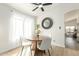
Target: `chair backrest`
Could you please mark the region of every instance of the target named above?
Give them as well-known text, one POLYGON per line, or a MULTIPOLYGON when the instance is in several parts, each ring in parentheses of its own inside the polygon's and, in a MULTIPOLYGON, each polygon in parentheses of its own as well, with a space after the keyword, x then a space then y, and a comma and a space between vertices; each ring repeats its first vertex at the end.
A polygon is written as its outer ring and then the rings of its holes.
POLYGON ((44 37, 42 40, 41 45, 39 47, 40 50, 48 50, 50 48, 51 44, 51 42, 52 38, 48 37, 44 37))
POLYGON ((21 37, 20 40, 20 44, 21 46, 30 45, 32 44, 32 41, 29 41, 32 39, 26 39, 25 37, 21 37))

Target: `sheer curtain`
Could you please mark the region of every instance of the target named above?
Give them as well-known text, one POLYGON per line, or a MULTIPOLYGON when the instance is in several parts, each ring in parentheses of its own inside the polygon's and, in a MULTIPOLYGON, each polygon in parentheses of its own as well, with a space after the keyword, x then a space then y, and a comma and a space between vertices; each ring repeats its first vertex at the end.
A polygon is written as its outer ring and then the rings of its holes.
POLYGON ((27 39, 27 38, 30 39, 31 39, 34 32, 34 18, 30 16, 26 15, 25 16, 23 15, 18 14, 20 13, 14 12, 12 15, 10 22, 10 37, 11 41, 15 43, 15 42, 19 42, 20 38, 23 37, 27 39))
POLYGON ((11 18, 10 25, 10 39, 13 39, 11 41, 15 43, 16 41, 16 44, 19 40, 21 36, 22 38, 23 34, 23 24, 24 18, 22 17, 17 13, 13 13, 11 18))
POLYGON ((24 21, 24 37, 28 39, 32 39, 32 37, 34 33, 34 18, 32 17, 27 16, 24 21))

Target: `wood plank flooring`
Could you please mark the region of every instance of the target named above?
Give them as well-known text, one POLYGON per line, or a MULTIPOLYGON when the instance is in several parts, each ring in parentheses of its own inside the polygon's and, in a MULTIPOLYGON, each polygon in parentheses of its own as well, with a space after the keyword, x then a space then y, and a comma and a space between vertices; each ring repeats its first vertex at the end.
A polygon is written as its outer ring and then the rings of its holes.
POLYGON ((72 49, 79 50, 79 40, 78 42, 79 38, 75 39, 74 39, 71 37, 66 37, 65 41, 66 39, 66 45, 65 43, 66 48, 71 48, 72 49))
MULTIPOLYGON (((53 46, 52 49, 50 49, 51 56, 79 56, 79 50, 74 50, 75 49, 63 48, 63 47, 53 46)), ((9 51, 2 54, 0 54, 0 56, 21 56, 19 54, 21 52, 21 47, 20 48, 17 48, 11 51, 9 51)), ((40 55, 40 53, 39 53, 39 56, 48 56, 49 55, 48 52, 45 54, 40 55)), ((29 56, 30 55, 30 52, 29 53, 28 55, 22 55, 22 56, 29 56)), ((27 50, 27 49, 24 49, 27 50)), ((26 48, 28 48, 26 47, 26 48)), ((31 51, 29 50, 29 51, 31 51)), ((24 51, 25 52, 25 51, 24 51)), ((32 56, 33 56, 33 55, 32 56)))

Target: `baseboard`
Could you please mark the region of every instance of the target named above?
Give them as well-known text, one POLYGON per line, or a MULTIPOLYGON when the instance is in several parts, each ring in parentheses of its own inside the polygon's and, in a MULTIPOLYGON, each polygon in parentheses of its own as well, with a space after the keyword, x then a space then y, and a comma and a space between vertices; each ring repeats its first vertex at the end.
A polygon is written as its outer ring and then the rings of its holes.
POLYGON ((55 46, 64 47, 65 49, 65 45, 61 45, 56 43, 53 43, 52 46, 54 45, 55 46))

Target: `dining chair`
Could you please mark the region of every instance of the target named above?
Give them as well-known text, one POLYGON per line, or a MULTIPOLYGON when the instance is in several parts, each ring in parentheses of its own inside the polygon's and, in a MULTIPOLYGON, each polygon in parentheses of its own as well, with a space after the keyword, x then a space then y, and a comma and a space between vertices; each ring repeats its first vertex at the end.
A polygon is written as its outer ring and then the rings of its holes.
POLYGON ((51 42, 52 38, 48 37, 44 37, 42 40, 41 44, 39 45, 37 45, 38 52, 41 52, 45 54, 46 52, 47 50, 48 52, 50 57, 50 53, 49 48, 51 48, 51 42))
POLYGON ((32 45, 31 41, 28 41, 31 39, 21 38, 20 39, 20 44, 22 48, 20 54, 21 57, 23 54, 24 47, 30 47, 30 51, 31 49, 31 45, 32 45))
POLYGON ((21 57, 23 55, 23 51, 25 46, 29 46, 30 48, 31 57, 33 54, 32 51, 33 53, 36 49, 36 40, 29 39, 23 38, 20 39, 21 43, 21 47, 22 47, 20 55, 21 57), (25 42, 25 43, 24 44, 24 42, 25 42))

